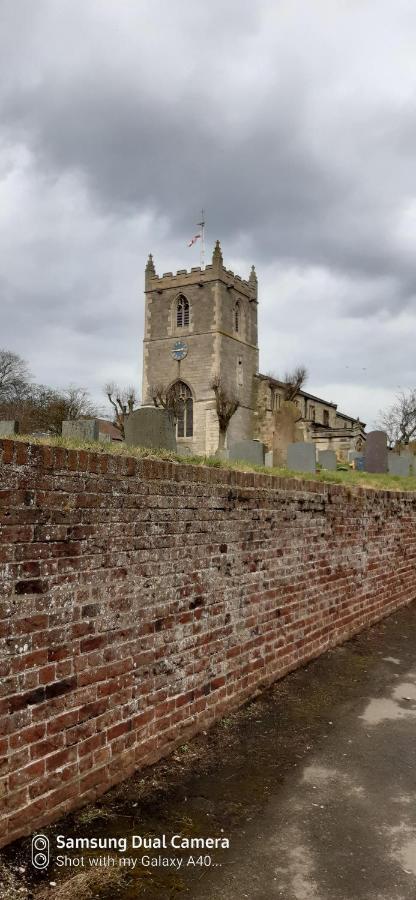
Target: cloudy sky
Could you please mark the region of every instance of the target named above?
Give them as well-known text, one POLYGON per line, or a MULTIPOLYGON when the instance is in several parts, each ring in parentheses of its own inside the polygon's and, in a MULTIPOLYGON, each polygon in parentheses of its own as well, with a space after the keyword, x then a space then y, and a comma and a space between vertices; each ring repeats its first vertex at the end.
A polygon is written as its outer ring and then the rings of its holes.
POLYGON ((151 250, 158 272, 199 265, 199 247, 187 248, 203 205, 206 211, 208 248, 220 237, 226 265, 246 277, 254 261, 259 276, 261 371, 283 374, 292 364, 307 364, 310 388, 371 423, 399 389, 416 386, 416 5, 412 0, 213 0, 0 0, 0 259, 1 345, 26 357, 36 380, 59 386, 78 382, 99 399, 101 385, 111 377, 125 384, 140 382, 144 265, 151 250))

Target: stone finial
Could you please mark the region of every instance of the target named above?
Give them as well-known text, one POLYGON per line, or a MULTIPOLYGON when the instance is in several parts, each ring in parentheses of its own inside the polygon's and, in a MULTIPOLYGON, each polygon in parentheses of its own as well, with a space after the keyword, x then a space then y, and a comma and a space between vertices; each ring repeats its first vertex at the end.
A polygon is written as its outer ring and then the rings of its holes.
POLYGON ((248 282, 252 293, 253 297, 257 298, 258 282, 254 264, 252 265, 250 274, 248 282))
POLYGON ((156 271, 155 268, 152 254, 150 252, 147 262, 146 269, 146 273, 147 273, 152 276, 156 275, 156 271))
POLYGON ((223 258, 220 243, 217 239, 214 249, 212 259, 212 263, 213 267, 219 269, 223 267, 223 258))
POLYGON ((146 289, 149 285, 150 279, 156 276, 156 272, 155 268, 152 254, 149 254, 146 266, 145 273, 145 283, 146 289))

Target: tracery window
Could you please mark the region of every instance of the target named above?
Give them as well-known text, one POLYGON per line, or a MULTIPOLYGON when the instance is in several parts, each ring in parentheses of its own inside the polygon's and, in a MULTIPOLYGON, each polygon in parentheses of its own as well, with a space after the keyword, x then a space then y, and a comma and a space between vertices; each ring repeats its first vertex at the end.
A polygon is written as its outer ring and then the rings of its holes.
POLYGON ((189 302, 186 297, 182 295, 177 299, 176 310, 176 323, 177 327, 185 327, 189 326, 189 319, 190 313, 189 302))
POLYGON ((176 429, 178 438, 183 437, 193 437, 193 401, 191 392, 189 388, 184 382, 179 381, 174 385, 179 399, 177 415, 177 422, 176 429))

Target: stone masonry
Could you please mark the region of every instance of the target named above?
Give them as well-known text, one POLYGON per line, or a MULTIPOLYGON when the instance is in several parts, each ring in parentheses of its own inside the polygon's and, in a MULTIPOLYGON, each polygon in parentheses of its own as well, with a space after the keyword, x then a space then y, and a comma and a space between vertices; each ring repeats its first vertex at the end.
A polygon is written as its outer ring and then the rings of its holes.
POLYGON ((142 402, 146 405, 151 399, 149 388, 157 383, 168 387, 176 381, 184 381, 192 395, 194 424, 192 437, 178 437, 178 450, 182 444, 196 453, 214 453, 218 446, 218 421, 215 409, 214 393, 210 385, 215 375, 220 376, 228 393, 239 397, 240 406, 231 421, 228 436, 230 442, 253 437, 254 377, 258 370, 257 319, 257 279, 253 268, 249 279, 245 280, 224 267, 220 246, 217 241, 210 265, 201 271, 200 267, 157 276, 152 257, 148 261, 145 278, 145 325, 143 349, 143 377, 142 402), (177 302, 182 296, 189 305, 189 322, 177 326, 177 302), (180 339, 187 347, 186 356, 178 362, 172 355, 173 346, 180 339))

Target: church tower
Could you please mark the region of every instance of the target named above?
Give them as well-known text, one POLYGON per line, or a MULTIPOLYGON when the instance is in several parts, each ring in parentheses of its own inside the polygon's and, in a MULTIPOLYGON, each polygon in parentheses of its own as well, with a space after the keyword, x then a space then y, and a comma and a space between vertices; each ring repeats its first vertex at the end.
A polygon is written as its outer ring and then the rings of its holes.
POLYGON ((156 385, 165 388, 179 381, 184 400, 183 409, 177 423, 177 445, 198 454, 213 454, 218 447, 219 431, 212 381, 218 374, 229 396, 237 396, 240 404, 230 423, 227 434, 228 443, 254 436, 255 377, 258 373, 257 300, 257 279, 253 265, 248 281, 224 267, 220 243, 216 241, 211 263, 204 268, 198 267, 158 276, 150 254, 145 271, 145 322, 143 348, 143 404, 151 402, 151 388, 156 385))

